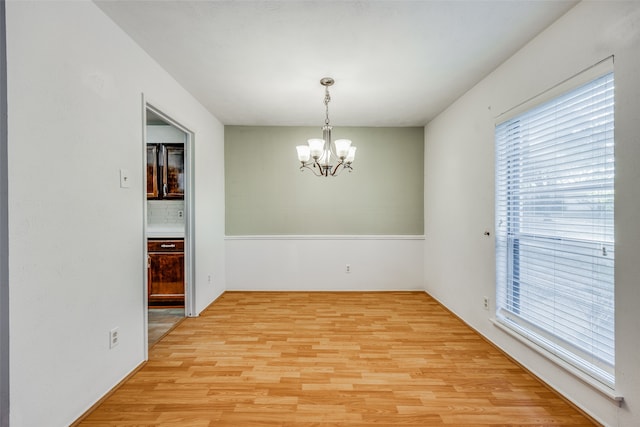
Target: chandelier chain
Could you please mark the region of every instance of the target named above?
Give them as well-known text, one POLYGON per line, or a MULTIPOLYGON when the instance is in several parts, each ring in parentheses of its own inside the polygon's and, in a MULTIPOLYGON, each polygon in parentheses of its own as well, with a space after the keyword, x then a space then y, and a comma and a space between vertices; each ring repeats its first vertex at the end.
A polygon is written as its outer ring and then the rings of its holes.
POLYGON ((329 92, 328 87, 325 87, 325 96, 324 101, 326 113, 325 125, 327 125, 328 126, 330 122, 329 119, 329 108, 328 106, 331 99, 329 92))

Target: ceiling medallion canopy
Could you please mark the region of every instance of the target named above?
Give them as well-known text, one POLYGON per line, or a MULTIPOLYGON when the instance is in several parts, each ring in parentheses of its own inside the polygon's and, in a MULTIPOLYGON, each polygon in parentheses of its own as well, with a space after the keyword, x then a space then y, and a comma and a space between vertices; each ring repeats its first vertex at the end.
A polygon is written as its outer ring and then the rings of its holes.
POLYGON ((324 99, 325 109, 325 123, 322 128, 323 138, 313 138, 308 140, 308 145, 300 145, 296 147, 299 161, 301 162, 300 170, 309 169, 317 176, 337 176, 346 168, 350 173, 353 169, 351 165, 355 157, 356 147, 351 146, 352 141, 347 139, 340 139, 332 141, 331 134, 332 128, 330 125, 328 105, 330 101, 329 87, 335 83, 333 78, 325 77, 320 80, 320 84, 325 87, 325 95, 324 99))

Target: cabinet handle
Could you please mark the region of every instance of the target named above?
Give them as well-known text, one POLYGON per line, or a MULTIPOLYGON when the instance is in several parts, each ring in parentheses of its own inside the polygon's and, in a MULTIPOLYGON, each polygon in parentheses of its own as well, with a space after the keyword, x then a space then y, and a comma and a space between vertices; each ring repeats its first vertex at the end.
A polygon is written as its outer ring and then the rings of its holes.
POLYGON ((164 248, 174 248, 177 246, 174 244, 161 244, 161 247, 164 248))

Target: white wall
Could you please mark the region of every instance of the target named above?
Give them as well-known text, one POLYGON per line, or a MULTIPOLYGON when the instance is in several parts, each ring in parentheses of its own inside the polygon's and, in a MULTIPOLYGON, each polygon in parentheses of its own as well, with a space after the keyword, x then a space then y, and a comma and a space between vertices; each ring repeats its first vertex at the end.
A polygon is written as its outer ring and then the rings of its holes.
POLYGON ((226 243, 227 255, 227 290, 278 291, 378 291, 401 290, 423 290, 423 256, 424 240, 421 236, 248 236, 244 237, 228 237, 226 243), (345 272, 347 263, 350 267, 350 273, 345 272))
POLYGON ((637 308, 640 304, 640 287, 637 282, 640 275, 640 223, 638 216, 640 203, 640 96, 640 2, 582 2, 531 42, 430 123, 425 130, 425 289, 476 329, 597 419, 609 426, 640 426, 640 366, 637 361, 640 350, 640 319, 637 308), (495 272, 494 241, 482 235, 486 227, 493 232, 494 204, 494 122, 497 115, 564 80, 610 55, 615 55, 616 116, 615 123, 616 151, 616 391, 624 396, 625 402, 620 408, 611 400, 521 344, 492 325, 489 312, 482 309, 482 297, 495 295, 495 272))
POLYGON ((142 92, 150 103, 195 133, 196 308, 200 311, 224 290, 224 224, 223 127, 91 2, 7 2, 8 113, 10 344, 11 426, 67 426, 145 359, 143 281, 145 275, 143 222, 144 190, 142 92), (112 350, 108 348, 108 330, 117 326, 120 331, 120 345, 112 350), (131 170, 131 188, 119 188, 119 168, 131 170))

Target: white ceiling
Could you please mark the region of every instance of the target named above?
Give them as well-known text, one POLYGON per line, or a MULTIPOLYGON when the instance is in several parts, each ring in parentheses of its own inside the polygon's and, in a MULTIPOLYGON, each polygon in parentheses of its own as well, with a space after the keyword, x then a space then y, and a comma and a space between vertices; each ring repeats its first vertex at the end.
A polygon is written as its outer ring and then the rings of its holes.
POLYGON ((324 76, 332 77, 337 81, 331 88, 330 118, 333 125, 352 126, 421 126, 425 124, 573 6, 577 1, 502 0, 492 1, 336 1, 318 0, 296 1, 157 1, 106 0, 95 3, 225 125, 322 125, 324 121, 324 89, 318 82, 324 76))

